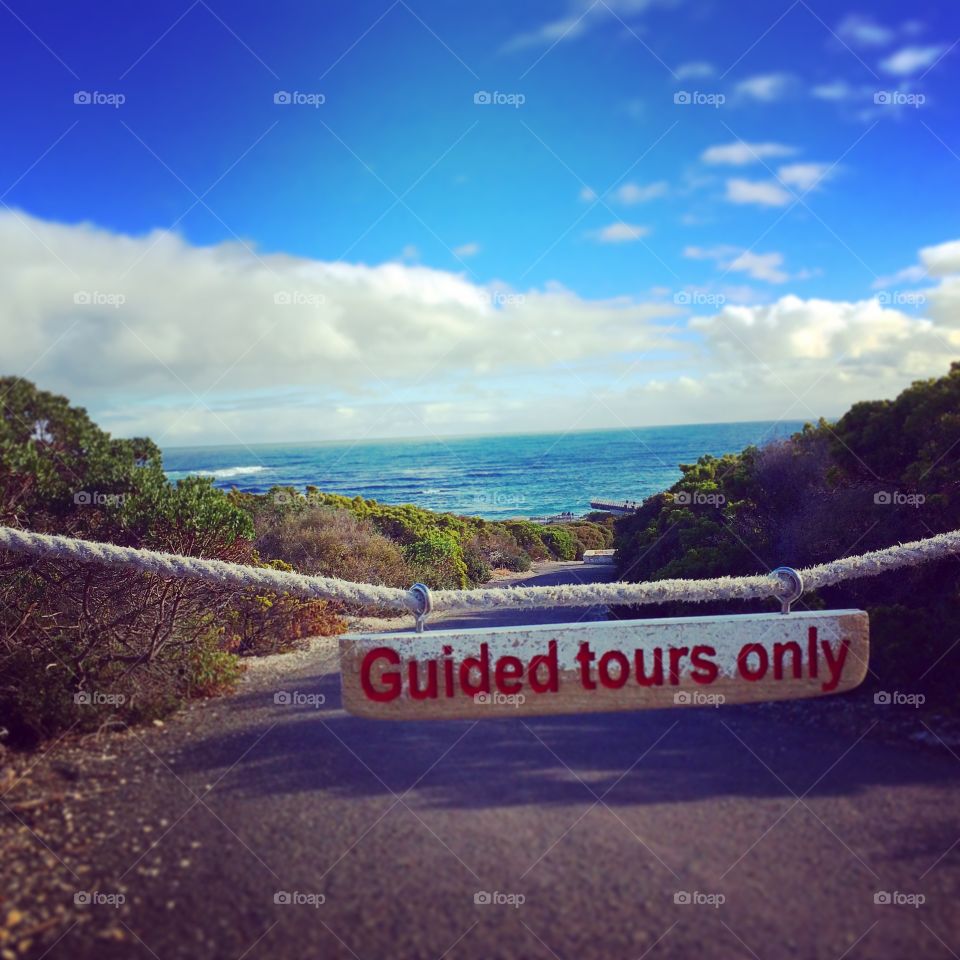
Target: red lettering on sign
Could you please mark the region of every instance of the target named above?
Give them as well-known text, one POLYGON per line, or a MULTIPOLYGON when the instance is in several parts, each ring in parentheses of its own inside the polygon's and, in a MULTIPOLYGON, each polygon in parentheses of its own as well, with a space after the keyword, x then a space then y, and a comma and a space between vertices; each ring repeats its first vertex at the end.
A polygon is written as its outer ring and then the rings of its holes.
POLYGON ((531 688, 536 693, 559 692, 559 671, 556 640, 551 640, 548 646, 549 653, 545 655, 538 655, 533 657, 530 662, 528 678, 531 688), (546 667, 547 677, 545 681, 541 679, 539 672, 541 667, 546 667))
POLYGON ((645 652, 641 649, 636 650, 635 655, 635 659, 637 679, 638 684, 642 686, 662 686, 664 677, 663 662, 662 652, 661 648, 657 647, 653 651, 654 668, 651 676, 647 676, 644 669, 644 664, 645 652))
POLYGON ((629 661, 625 654, 619 651, 609 651, 600 658, 598 666, 598 674, 600 682, 605 688, 616 689, 622 688, 627 682, 629 678, 629 661), (616 663, 617 667, 615 675, 611 675, 610 670, 611 663, 616 663))
POLYGON ((791 667, 793 679, 798 679, 802 677, 802 651, 798 642, 775 642, 773 651, 774 669, 774 678, 781 681, 784 676, 784 660, 787 653, 791 653, 791 667))
POLYGON ((691 649, 691 677, 697 684, 709 684, 714 682, 720 673, 717 664, 707 658, 716 656, 716 651, 714 647, 705 645, 697 645, 691 649))
POLYGON ((368 698, 377 702, 388 702, 399 696, 401 691, 401 675, 399 671, 385 671, 378 676, 380 681, 387 684, 387 690, 383 691, 376 689, 372 683, 371 676, 373 665, 376 661, 382 659, 392 666, 398 666, 400 662, 400 655, 394 650, 387 647, 379 647, 370 651, 363 659, 361 669, 361 683, 363 691, 368 698))
POLYGON ((760 643, 751 643, 745 645, 738 654, 737 664, 740 675, 748 681, 759 681, 765 676, 768 668, 768 657, 766 649, 760 643), (748 661, 751 654, 757 654, 759 664, 756 670, 751 669, 748 661))
POLYGON ((519 658, 511 656, 505 656, 498 659, 495 671, 495 684, 499 692, 506 694, 521 692, 523 686, 521 678, 523 674, 523 663, 519 658))

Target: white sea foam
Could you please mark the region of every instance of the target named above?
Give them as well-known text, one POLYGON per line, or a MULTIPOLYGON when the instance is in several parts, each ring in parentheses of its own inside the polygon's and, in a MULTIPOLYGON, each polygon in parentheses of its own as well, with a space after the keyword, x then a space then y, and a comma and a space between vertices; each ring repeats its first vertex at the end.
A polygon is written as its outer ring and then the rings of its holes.
POLYGON ((261 465, 251 465, 249 466, 235 466, 227 468, 222 468, 210 470, 199 470, 193 471, 194 475, 207 476, 218 478, 228 478, 241 475, 258 473, 268 468, 261 465))

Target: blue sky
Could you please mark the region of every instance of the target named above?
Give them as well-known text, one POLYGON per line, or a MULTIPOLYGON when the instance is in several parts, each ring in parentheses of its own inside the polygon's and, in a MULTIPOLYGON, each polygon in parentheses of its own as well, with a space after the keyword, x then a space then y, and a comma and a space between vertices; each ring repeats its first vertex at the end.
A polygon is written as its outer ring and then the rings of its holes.
POLYGON ((941 4, 851 4, 621 0, 463 5, 415 0, 329 4, 219 2, 76 5, 22 1, 1 5, 6 136, 0 159, 0 245, 9 245, 3 316, 20 334, 9 369, 76 398, 118 433, 149 432, 176 443, 484 432, 838 414, 854 399, 891 394, 914 378, 943 372, 955 346, 960 139, 956 90, 960 12, 941 4))

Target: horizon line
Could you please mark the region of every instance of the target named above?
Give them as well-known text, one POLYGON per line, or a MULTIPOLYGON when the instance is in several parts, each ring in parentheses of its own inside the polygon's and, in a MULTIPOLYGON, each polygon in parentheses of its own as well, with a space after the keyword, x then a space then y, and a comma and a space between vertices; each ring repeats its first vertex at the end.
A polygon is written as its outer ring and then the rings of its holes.
MULTIPOLYGON (((737 426, 755 424, 816 423, 815 418, 773 418, 768 419, 723 421, 702 421, 678 423, 651 424, 640 426, 604 427, 569 430, 518 431, 499 433, 482 433, 392 437, 337 438, 324 440, 237 441, 232 443, 209 443, 158 445, 161 450, 215 449, 222 448, 284 446, 344 445, 431 442, 492 439, 519 437, 557 436, 667 429, 687 427, 737 426)), ((832 422, 834 418, 822 417, 816 419, 825 419, 832 422)))

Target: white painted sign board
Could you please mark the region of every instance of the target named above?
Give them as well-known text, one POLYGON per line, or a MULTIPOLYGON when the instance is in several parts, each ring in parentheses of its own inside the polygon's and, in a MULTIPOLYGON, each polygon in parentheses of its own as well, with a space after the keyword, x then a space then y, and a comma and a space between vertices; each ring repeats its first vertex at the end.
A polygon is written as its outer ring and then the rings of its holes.
POLYGON ((343 706, 354 715, 386 719, 471 718, 580 713, 792 699, 841 693, 859 685, 866 675, 869 650, 868 616, 861 610, 827 611, 618 621, 379 634, 342 636, 340 643, 343 706))

